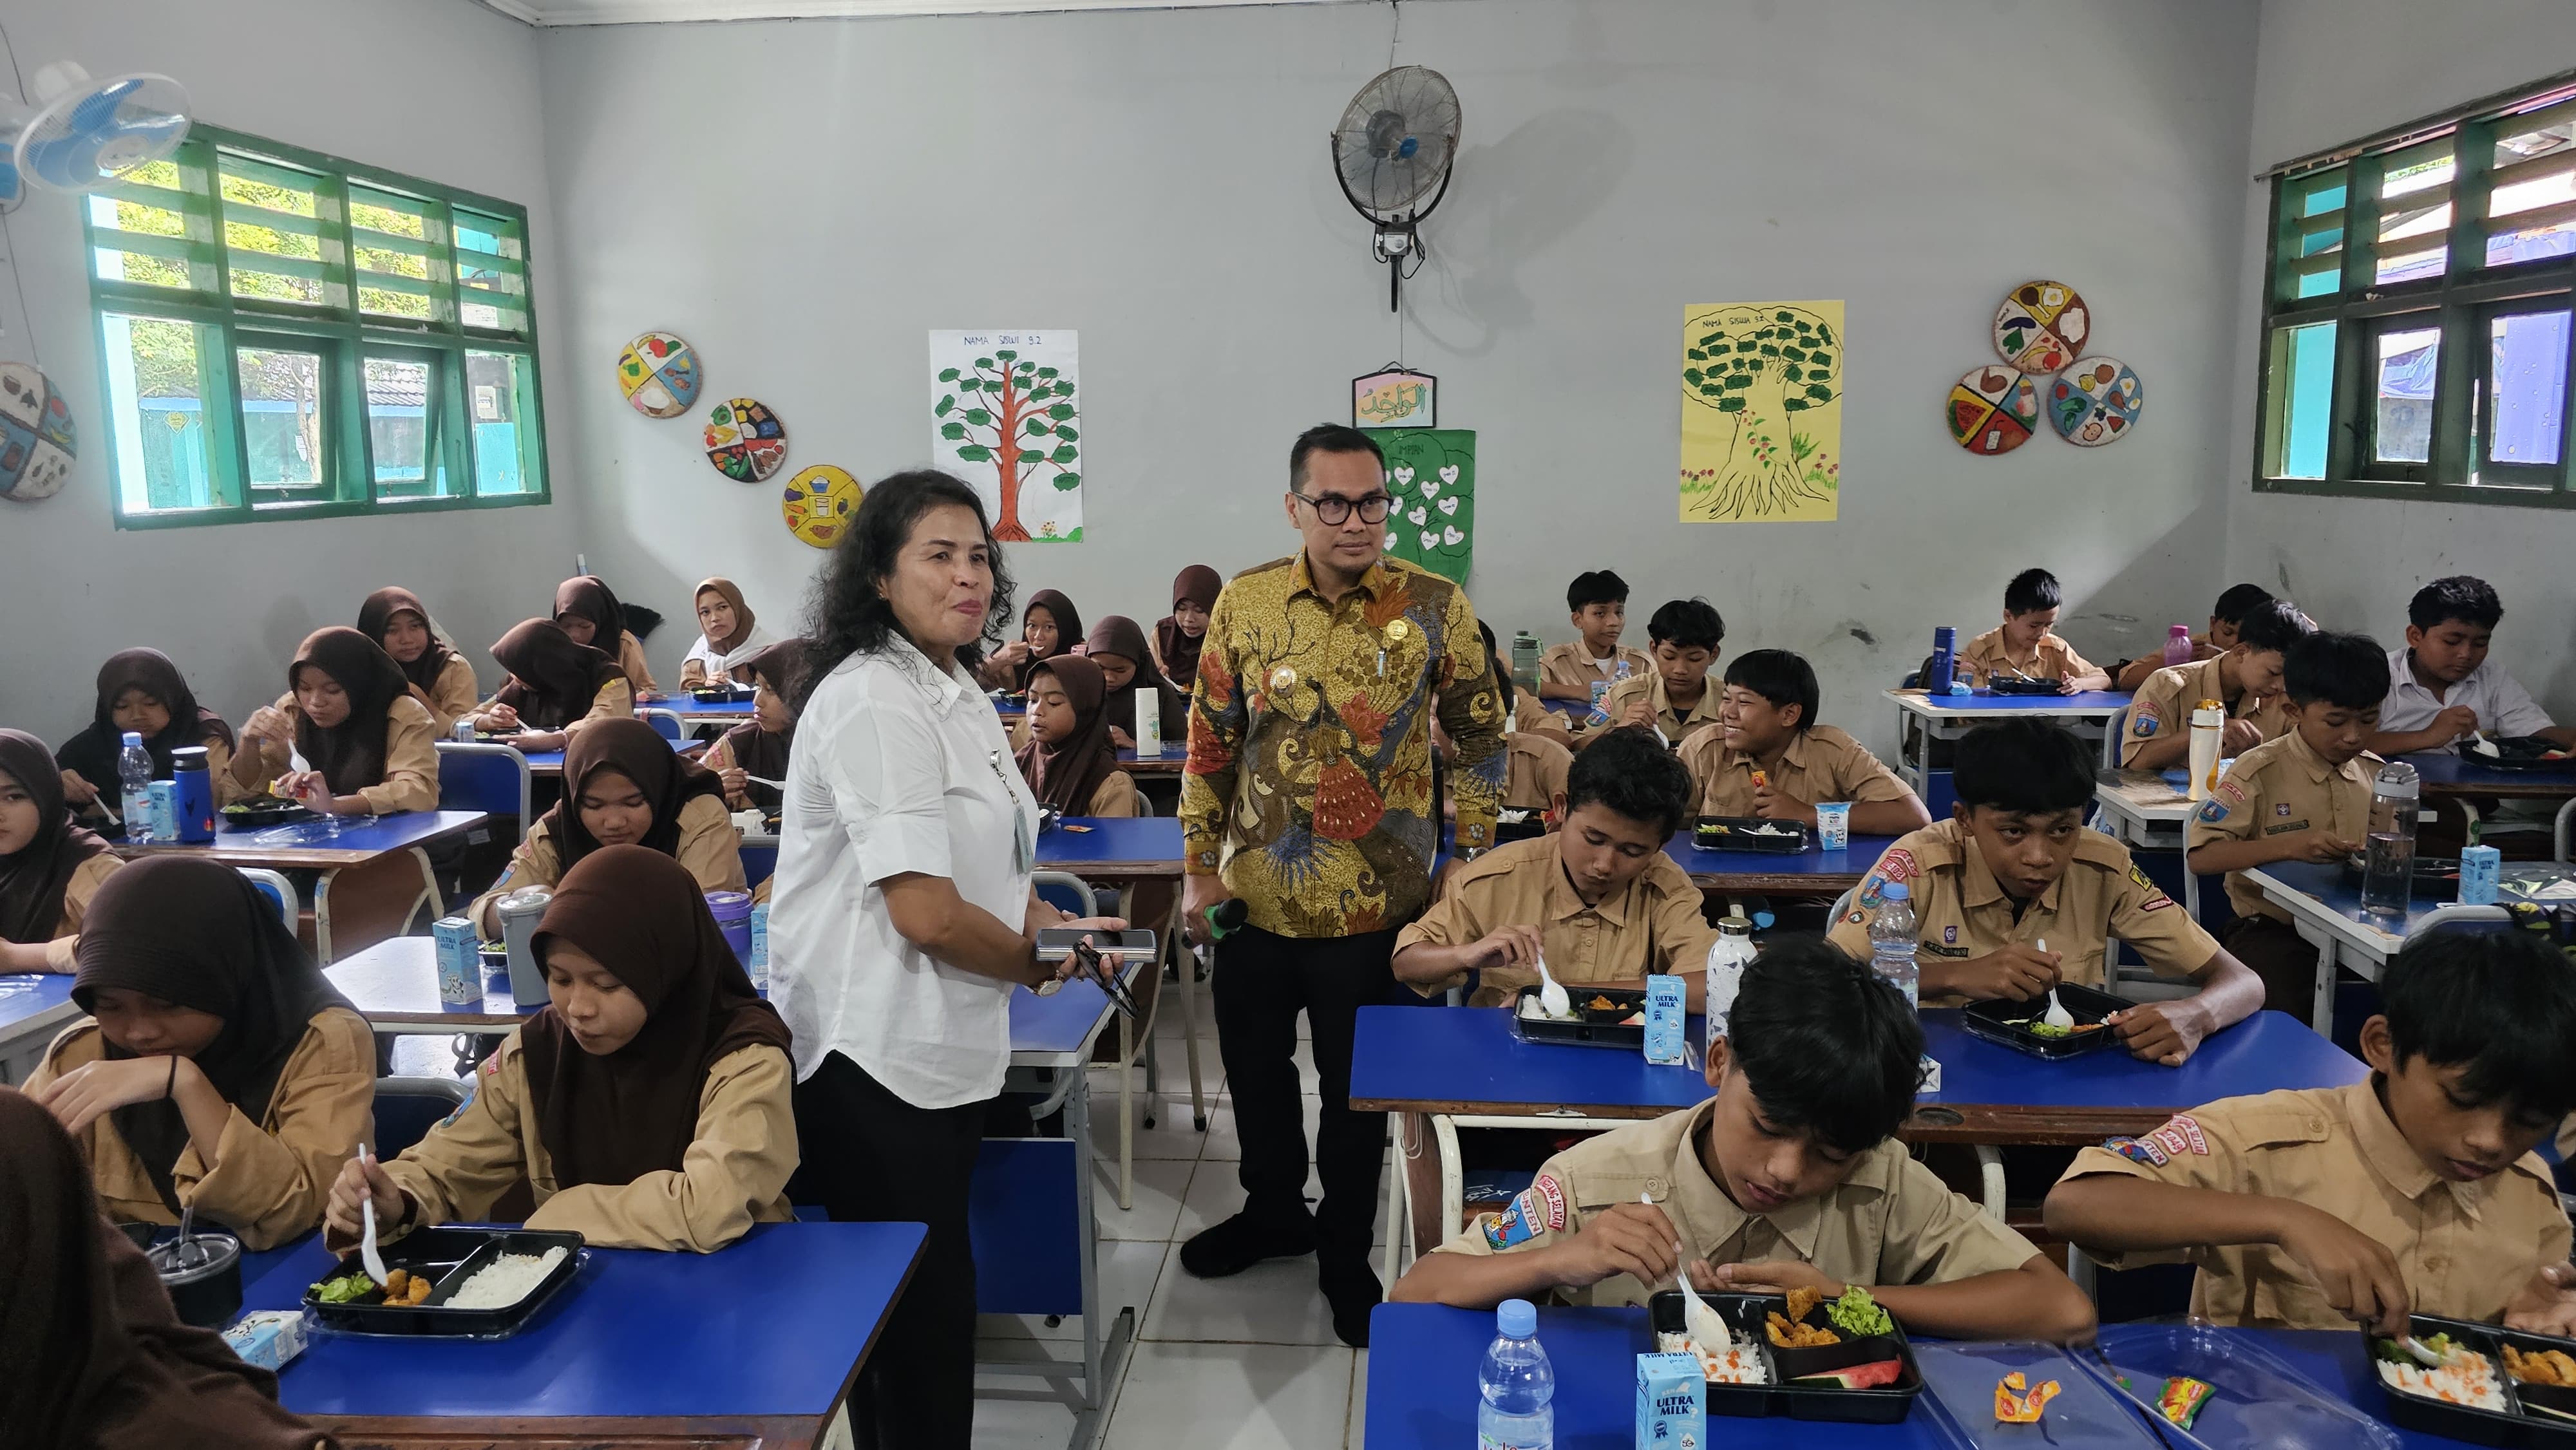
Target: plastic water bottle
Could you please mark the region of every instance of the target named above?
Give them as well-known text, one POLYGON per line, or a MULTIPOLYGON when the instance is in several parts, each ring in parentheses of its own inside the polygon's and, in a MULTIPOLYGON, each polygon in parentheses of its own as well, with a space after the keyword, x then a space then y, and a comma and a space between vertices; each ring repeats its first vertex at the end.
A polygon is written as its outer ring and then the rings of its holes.
POLYGON ((2163 647, 2163 664, 2167 667, 2174 667, 2191 663, 2196 652, 2190 638, 2190 627, 2185 624, 2169 625, 2169 636, 2163 647))
POLYGON ((750 915, 751 943, 747 971, 756 989, 765 994, 770 984, 769 955, 769 902, 759 902, 752 905, 750 915))
POLYGON ((1751 939, 1753 924, 1742 916, 1730 914, 1719 921, 1719 936, 1710 948, 1705 961, 1704 1046, 1711 1046, 1729 1035, 1732 1004, 1738 994, 1742 972, 1758 955, 1751 939))
POLYGON ((1910 1006, 1919 1007, 1919 970, 1916 958, 1918 922, 1910 902, 1910 888, 1903 882, 1889 882, 1882 889, 1882 903, 1868 926, 1873 970, 1900 990, 1910 1006))
POLYGON ((1525 630, 1516 632, 1510 650, 1510 673, 1516 686, 1535 695, 1539 689, 1542 646, 1537 636, 1525 630))
POLYGON ((2377 774, 2369 813, 2362 902, 2365 912, 2404 917, 2410 906, 2420 787, 2416 770, 2405 761, 2388 761, 2377 774))
POLYGON ((1556 1381, 1547 1353, 1535 1338, 1536 1312, 1529 1300, 1505 1300, 1497 1309, 1497 1336, 1487 1348, 1478 1370, 1481 1403, 1478 1414, 1478 1450, 1553 1450, 1553 1417, 1551 1402, 1556 1381))
POLYGON ((153 780, 151 759, 139 732, 123 732, 118 771, 127 841, 134 844, 146 844, 152 840, 150 789, 153 780))

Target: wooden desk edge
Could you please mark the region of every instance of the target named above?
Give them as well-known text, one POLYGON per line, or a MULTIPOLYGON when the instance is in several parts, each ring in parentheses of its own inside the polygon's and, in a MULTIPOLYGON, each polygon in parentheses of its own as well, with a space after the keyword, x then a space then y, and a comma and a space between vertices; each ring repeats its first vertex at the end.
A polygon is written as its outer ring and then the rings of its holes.
POLYGON ((557 1417, 500 1416, 305 1416, 313 1426, 335 1435, 347 1450, 483 1450, 491 1446, 570 1447, 604 1444, 684 1450, 811 1450, 822 1443, 840 1403, 820 1416, 557 1417))
POLYGON ((1179 860, 1164 862, 1112 861, 1060 861, 1040 860, 1035 863, 1035 870, 1062 872, 1096 880, 1141 880, 1162 879, 1179 880, 1183 873, 1179 860))
POLYGON ((1834 897, 1857 886, 1867 873, 1863 870, 1845 873, 1765 874, 1756 872, 1692 873, 1690 879, 1702 891, 1740 891, 1768 894, 1834 897))
MULTIPOLYGON (((1911 1143, 1955 1143, 2038 1146, 2090 1146, 2115 1136, 2133 1136, 2157 1129, 2175 1113, 2189 1111, 2191 1103, 2168 1108, 2092 1108, 1933 1102, 1919 1103, 1915 1115, 1899 1130, 1898 1139, 1911 1143), (1950 1113, 1959 1116, 1956 1124, 1941 1120, 1950 1113)), ((1510 1103, 1352 1097, 1352 1111, 1418 1113, 1457 1117, 1543 1117, 1560 1119, 1571 1128, 1590 1122, 1610 1124, 1652 1120, 1683 1109, 1631 1104, 1510 1103)))

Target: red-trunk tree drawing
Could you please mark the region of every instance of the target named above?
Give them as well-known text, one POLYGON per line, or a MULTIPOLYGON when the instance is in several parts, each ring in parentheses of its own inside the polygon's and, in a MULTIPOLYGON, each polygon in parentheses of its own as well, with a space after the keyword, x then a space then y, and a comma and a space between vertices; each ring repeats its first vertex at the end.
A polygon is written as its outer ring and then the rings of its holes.
POLYGON ((937 373, 938 382, 948 386, 934 408, 942 439, 953 445, 955 457, 963 462, 992 464, 998 476, 998 506, 992 534, 1001 542, 1027 541, 1032 537, 1021 520, 1020 491, 1042 478, 1066 493, 1079 488, 1079 439, 1073 382, 1053 366, 1041 366, 1007 348, 975 358, 970 368, 946 368, 937 373))

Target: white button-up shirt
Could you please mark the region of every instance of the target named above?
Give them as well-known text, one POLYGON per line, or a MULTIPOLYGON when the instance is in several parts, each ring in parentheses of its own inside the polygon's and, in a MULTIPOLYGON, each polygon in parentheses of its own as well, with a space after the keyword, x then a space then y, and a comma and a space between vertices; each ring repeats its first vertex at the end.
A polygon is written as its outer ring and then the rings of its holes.
MULTIPOLYGON (((2497 666, 2491 656, 2439 698, 2418 680, 2411 669, 2409 647, 2402 646, 2390 653, 2391 690, 2382 703, 2378 730, 2390 733, 2410 733, 2428 728, 2443 709, 2464 705, 2474 711, 2482 728, 2494 736, 2527 737, 2552 727, 2553 721, 2516 680, 2497 666)), ((2457 741, 2434 748, 2439 753, 2458 754, 2457 741)))
POLYGON ((880 888, 884 880, 909 873, 948 878, 965 901, 1016 927, 1026 918, 1038 809, 1014 764, 997 714, 960 670, 937 666, 900 638, 883 651, 844 659, 818 684, 801 715, 787 776, 770 930, 771 997, 793 1034, 797 1077, 810 1078, 828 1052, 839 1051, 908 1103, 931 1110, 982 1101, 1000 1092, 1009 1056, 1008 1002, 1015 985, 938 961, 897 933, 880 888))

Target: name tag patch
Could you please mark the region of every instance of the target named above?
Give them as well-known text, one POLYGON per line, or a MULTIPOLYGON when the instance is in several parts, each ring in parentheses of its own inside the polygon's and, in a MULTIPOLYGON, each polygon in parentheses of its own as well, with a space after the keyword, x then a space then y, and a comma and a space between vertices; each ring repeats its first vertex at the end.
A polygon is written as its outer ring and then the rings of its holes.
POLYGON ((1945 944, 1921 943, 1920 950, 1946 958, 1965 959, 1971 954, 1968 947, 1945 944))
POLYGON ((2269 836, 2300 832, 2307 829, 2309 824, 2306 820, 2298 820, 2269 826, 2265 828, 2264 835, 2269 836))

